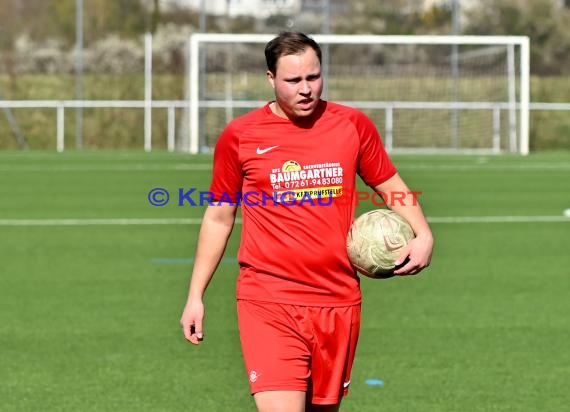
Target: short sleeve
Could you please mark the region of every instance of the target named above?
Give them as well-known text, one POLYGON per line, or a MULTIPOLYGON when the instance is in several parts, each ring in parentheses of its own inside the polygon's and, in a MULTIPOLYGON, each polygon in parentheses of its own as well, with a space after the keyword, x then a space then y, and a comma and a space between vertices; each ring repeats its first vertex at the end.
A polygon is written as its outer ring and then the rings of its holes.
POLYGON ((359 175, 368 186, 374 187, 384 182, 396 174, 397 171, 386 151, 382 142, 381 137, 374 124, 367 116, 360 112, 356 112, 355 119, 355 124, 357 128, 360 140, 360 146, 358 156, 358 162, 357 171, 359 175))
POLYGON ((213 195, 213 201, 226 201, 236 203, 240 197, 243 181, 243 176, 239 156, 239 139, 234 126, 231 122, 224 130, 220 136, 214 150, 213 170, 210 191, 213 195))

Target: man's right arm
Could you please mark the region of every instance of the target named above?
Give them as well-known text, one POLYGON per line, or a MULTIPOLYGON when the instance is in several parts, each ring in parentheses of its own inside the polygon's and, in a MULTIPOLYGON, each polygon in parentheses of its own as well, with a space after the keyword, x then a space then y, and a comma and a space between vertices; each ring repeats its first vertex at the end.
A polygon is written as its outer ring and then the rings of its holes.
POLYGON ((222 204, 215 206, 208 206, 204 214, 200 230, 187 301, 180 322, 186 339, 194 344, 199 344, 203 337, 203 319, 204 315, 203 296, 206 289, 222 257, 234 224, 237 206, 230 204, 222 204))

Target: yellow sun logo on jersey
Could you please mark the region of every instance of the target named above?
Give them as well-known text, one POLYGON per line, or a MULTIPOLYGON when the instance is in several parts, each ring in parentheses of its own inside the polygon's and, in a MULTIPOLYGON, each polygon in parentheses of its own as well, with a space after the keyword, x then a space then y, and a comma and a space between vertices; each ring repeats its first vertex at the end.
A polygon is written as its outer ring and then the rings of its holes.
POLYGON ((301 169, 301 167, 299 163, 293 160, 289 160, 283 164, 282 169, 283 172, 300 171, 301 169))

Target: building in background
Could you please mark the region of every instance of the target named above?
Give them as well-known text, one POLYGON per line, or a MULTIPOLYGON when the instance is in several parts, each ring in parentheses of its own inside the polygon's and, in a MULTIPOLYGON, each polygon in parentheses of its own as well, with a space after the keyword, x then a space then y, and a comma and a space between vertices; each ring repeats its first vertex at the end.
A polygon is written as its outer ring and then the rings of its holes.
MULTIPOLYGON (((424 9, 428 9, 435 6, 439 7, 443 6, 452 7, 453 0, 423 0, 424 9)), ((469 9, 477 5, 478 1, 476 0, 459 0, 460 8, 469 9)), ((553 5, 561 8, 564 7, 570 7, 570 0, 553 0, 553 5)))
POLYGON ((302 0, 208 0, 204 2, 201 0, 162 0, 162 5, 166 8, 174 6, 183 7, 199 10, 203 3, 205 4, 206 12, 212 15, 236 17, 237 16, 251 16, 257 18, 266 18, 272 15, 283 14, 297 14, 301 10, 302 0))

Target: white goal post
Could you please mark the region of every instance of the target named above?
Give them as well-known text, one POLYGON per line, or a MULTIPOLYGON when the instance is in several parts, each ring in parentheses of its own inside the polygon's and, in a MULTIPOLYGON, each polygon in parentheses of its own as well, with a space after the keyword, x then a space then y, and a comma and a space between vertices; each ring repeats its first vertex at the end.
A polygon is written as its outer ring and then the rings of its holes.
MULTIPOLYGON (((325 75, 325 99, 357 107, 367 113, 375 123, 388 150, 395 153, 518 153, 524 155, 529 154, 530 50, 529 38, 524 36, 410 36, 356 35, 310 35, 323 47, 323 71, 325 75)), ((276 35, 262 34, 228 34, 201 33, 192 35, 190 41, 188 73, 189 119, 189 153, 211 150, 224 126, 234 117, 261 106, 273 98, 272 91, 266 83, 264 45, 276 35)))

